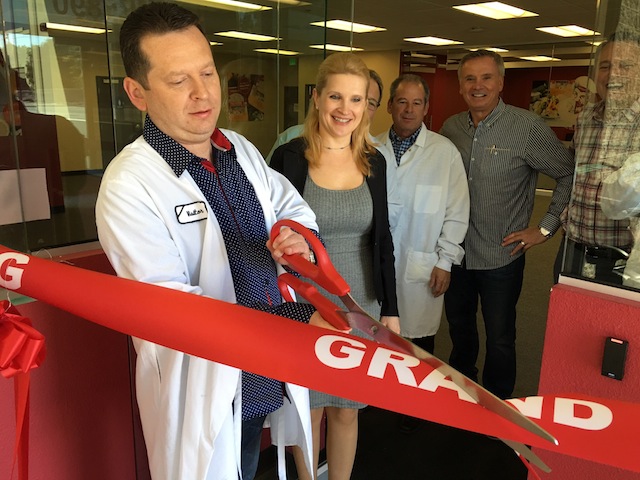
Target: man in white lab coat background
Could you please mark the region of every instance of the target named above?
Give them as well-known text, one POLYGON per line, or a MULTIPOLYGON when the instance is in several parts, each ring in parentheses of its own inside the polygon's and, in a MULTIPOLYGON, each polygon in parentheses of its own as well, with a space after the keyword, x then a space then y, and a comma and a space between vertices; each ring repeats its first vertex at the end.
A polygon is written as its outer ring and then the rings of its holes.
POLYGON ((433 353, 435 336, 439 327, 443 308, 443 296, 449 285, 451 266, 460 264, 464 254, 461 244, 467 231, 469 215, 469 196, 465 170, 459 153, 453 143, 439 134, 429 131, 423 121, 429 106, 429 87, 422 77, 406 73, 392 82, 387 108, 393 119, 393 127, 376 138, 387 160, 390 222, 394 243, 398 300, 402 334, 427 351, 433 353))

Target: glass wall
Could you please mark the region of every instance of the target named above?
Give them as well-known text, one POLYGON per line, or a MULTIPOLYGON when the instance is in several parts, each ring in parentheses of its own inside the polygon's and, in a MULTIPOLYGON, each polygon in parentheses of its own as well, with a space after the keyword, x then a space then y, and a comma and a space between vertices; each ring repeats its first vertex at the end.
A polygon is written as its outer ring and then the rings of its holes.
POLYGON ((0 188, 2 203, 0 214, 0 243, 22 250, 37 250, 41 248, 87 241, 96 238, 93 210, 102 163, 97 113, 96 77, 109 75, 105 52, 104 15, 101 3, 79 4, 62 0, 51 2, 2 2, 2 16, 4 29, 0 48, 2 55, 2 77, 0 84, 3 117, 0 121, 0 188), (93 33, 73 33, 54 29, 54 23, 75 24, 99 28, 93 33))
MULTIPOLYGON (((0 101, 3 112, 0 125, 0 244, 23 251, 32 251, 93 241, 97 239, 94 217, 94 206, 103 170, 118 151, 141 133, 143 115, 131 105, 122 87, 124 73, 118 45, 119 29, 127 14, 143 2, 138 0, 105 1, 89 0, 39 0, 34 2, 3 0, 1 12, 5 27, 0 45, 0 101)), ((324 45, 331 37, 323 26, 325 16, 330 13, 325 1, 263 1, 257 10, 201 0, 190 0, 182 3, 201 17, 223 85, 223 105, 219 125, 243 133, 266 156, 279 132, 302 121, 317 67, 325 55, 324 45), (233 32, 253 33, 265 37, 257 39, 234 39, 233 32)), ((349 7, 347 2, 336 2, 340 8, 349 7)), ((334 13, 344 18, 344 11, 334 13)))
POLYGON ((640 231, 640 124, 640 5, 634 0, 622 0, 609 3, 598 12, 598 25, 603 35, 596 52, 589 77, 595 84, 595 92, 578 118, 574 143, 576 168, 572 196, 564 220, 567 239, 562 257, 562 275, 609 285, 640 289, 640 245, 636 247, 640 231))
MULTIPOLYGON (((603 99, 594 87, 604 73, 600 65, 590 71, 595 53, 588 39, 564 39, 535 43, 524 39, 526 28, 497 29, 495 20, 474 19, 472 24, 454 12, 448 2, 407 1, 401 10, 393 2, 268 0, 253 3, 260 9, 225 5, 218 1, 190 0, 183 3, 202 17, 223 84, 223 107, 219 125, 245 134, 266 156, 279 132, 303 121, 318 65, 333 45, 351 48, 382 76, 386 89, 371 129, 375 135, 390 127, 390 116, 385 112, 389 83, 402 71, 420 72, 427 78, 433 92, 427 125, 437 131, 446 117, 465 108, 457 92, 456 64, 469 47, 503 47, 508 79, 503 94, 506 102, 535 109, 542 105, 533 96, 564 86, 566 81, 590 103, 603 99), (471 24, 476 44, 467 41, 456 47, 428 47, 407 41, 406 37, 433 35, 457 39, 467 35, 471 24), (324 27, 324 20, 349 20, 382 28, 368 33, 324 27), (528 53, 548 56, 551 60, 537 64, 521 59, 528 53), (267 38, 239 39, 229 32, 254 33, 267 38), (426 23, 408 21, 406 12, 429 19, 426 23)), ((95 241, 94 203, 104 168, 119 150, 141 132, 143 116, 130 103, 122 88, 123 71, 118 44, 119 29, 125 16, 143 0, 2 0, 0 12, 4 32, 0 44, 0 200, 0 243, 25 252, 95 241), (68 27, 85 27, 81 32, 68 27)), ((601 281, 593 271, 593 257, 615 257, 613 274, 617 280, 625 278, 626 257, 633 251, 636 211, 615 197, 628 167, 611 177, 635 153, 637 136, 633 125, 611 119, 614 113, 610 98, 598 144, 609 147, 592 149, 597 159, 583 160, 588 133, 577 122, 560 125, 567 118, 554 118, 548 108, 541 113, 564 142, 577 147, 577 176, 574 199, 566 221, 568 237, 592 248, 566 258, 564 273, 601 281), (571 229, 588 214, 603 222, 612 218, 624 238, 587 238, 571 229), (578 206, 581 183, 599 185, 590 210, 578 206), (603 197, 600 191, 608 182, 607 195, 603 197), (583 266, 568 266, 572 260, 583 266)), ((605 38, 614 32, 633 37, 638 36, 638 8, 634 0, 591 1, 554 11, 597 32, 594 37, 605 38)), ((637 78, 634 56, 613 47, 610 74, 637 78)), ((634 98, 633 83, 625 83, 625 98, 634 98)), ((540 188, 552 188, 543 177, 540 188)), ((616 106, 618 118, 627 115, 616 106)), ((627 113, 637 107, 632 102, 627 113)))

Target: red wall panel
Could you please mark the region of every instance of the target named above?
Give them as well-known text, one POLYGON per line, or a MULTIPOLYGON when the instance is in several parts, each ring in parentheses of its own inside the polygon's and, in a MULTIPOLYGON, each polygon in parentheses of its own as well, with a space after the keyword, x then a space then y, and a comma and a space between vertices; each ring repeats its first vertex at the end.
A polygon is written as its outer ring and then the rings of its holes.
MULTIPOLYGON (((564 285, 556 285, 551 292, 539 388, 539 394, 584 393, 598 397, 638 403, 640 399, 640 303, 564 285), (622 382, 601 375, 601 366, 605 339, 609 336, 629 340, 625 374, 622 382)), ((538 449, 536 453, 554 470, 543 477, 550 480, 638 480, 639 474, 538 449)), ((635 437, 620 441, 638 442, 635 437)))
MULTIPOLYGON (((43 365, 32 371, 31 381, 30 457, 30 480, 132 480, 136 478, 134 455, 134 436, 127 337, 39 302, 33 302, 18 306, 19 313, 33 320, 34 325, 46 338, 47 355, 43 365)), ((13 381, 0 378, 0 477, 9 479, 15 436, 15 422, 13 392, 13 381)), ((103 254, 97 253, 66 258, 76 265, 106 272, 112 270, 103 254)))

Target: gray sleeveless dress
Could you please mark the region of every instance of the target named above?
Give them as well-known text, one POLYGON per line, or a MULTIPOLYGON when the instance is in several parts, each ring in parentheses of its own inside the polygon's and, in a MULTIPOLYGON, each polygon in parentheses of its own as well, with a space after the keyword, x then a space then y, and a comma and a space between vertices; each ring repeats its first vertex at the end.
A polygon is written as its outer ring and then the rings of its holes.
MULTIPOLYGON (((380 307, 376 298, 374 289, 371 232, 373 220, 373 202, 366 182, 353 190, 329 190, 318 186, 307 176, 303 196, 317 216, 317 222, 328 253, 333 264, 350 286, 352 296, 372 317, 378 319, 380 314, 380 307)), ((311 408, 333 407, 361 409, 367 405, 315 391, 310 391, 310 400, 311 408)), ((330 294, 320 287, 320 291, 342 309, 343 305, 338 297, 330 294)), ((354 330, 351 334, 364 337, 362 333, 354 330)))

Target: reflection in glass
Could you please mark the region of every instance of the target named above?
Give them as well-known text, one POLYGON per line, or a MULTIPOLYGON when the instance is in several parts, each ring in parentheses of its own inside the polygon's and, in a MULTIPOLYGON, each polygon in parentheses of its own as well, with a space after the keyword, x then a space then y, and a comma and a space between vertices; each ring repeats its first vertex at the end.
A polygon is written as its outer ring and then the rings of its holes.
POLYGON ((575 138, 576 170, 572 198, 566 214, 565 225, 567 240, 564 255, 563 273, 605 284, 640 287, 640 251, 636 251, 635 242, 639 234, 638 216, 640 212, 640 60, 640 24, 636 24, 639 8, 636 2, 622 1, 620 21, 615 30, 597 49, 592 75, 597 90, 578 117, 575 138))
MULTIPOLYGON (((14 192, 7 200, 0 216, 0 242, 11 247, 28 250, 85 242, 96 238, 93 210, 99 177, 93 173, 102 170, 100 152, 92 146, 100 143, 92 116, 95 89, 88 86, 97 71, 108 72, 105 55, 104 34, 92 34, 46 29, 49 21, 59 21, 70 12, 60 10, 65 2, 54 2, 32 11, 32 5, 11 4, 12 8, 2 10, 5 17, 5 53, 9 103, 3 107, 3 119, 9 126, 8 135, 0 136, 0 157, 4 160, 0 174, 0 188, 14 192)), ((74 10, 75 22, 89 26, 103 26, 104 13, 98 5, 84 11, 74 10)))
MULTIPOLYGON (((30 3, 20 2, 3 5, 5 26, 0 65, 0 101, 3 113, 0 117, 0 186, 4 199, 0 222, 0 243, 24 251, 96 241, 94 206, 103 171, 115 154, 139 135, 142 129, 143 115, 132 106, 122 88, 125 73, 121 63, 118 40, 120 26, 128 13, 147 1, 133 0, 118 2, 56 0, 52 2, 30 3), (89 27, 81 32, 76 27, 89 27)), ((312 49, 308 45, 325 44, 325 30, 309 24, 325 20, 326 2, 267 2, 270 8, 251 11, 214 3, 194 0, 188 4, 203 20, 223 83, 224 108, 218 126, 241 132, 266 155, 278 133, 304 119, 305 90, 299 87, 302 77, 313 79, 317 68, 325 52, 312 49), (216 34, 230 30, 266 35, 273 39, 261 42, 225 37, 216 34)))

